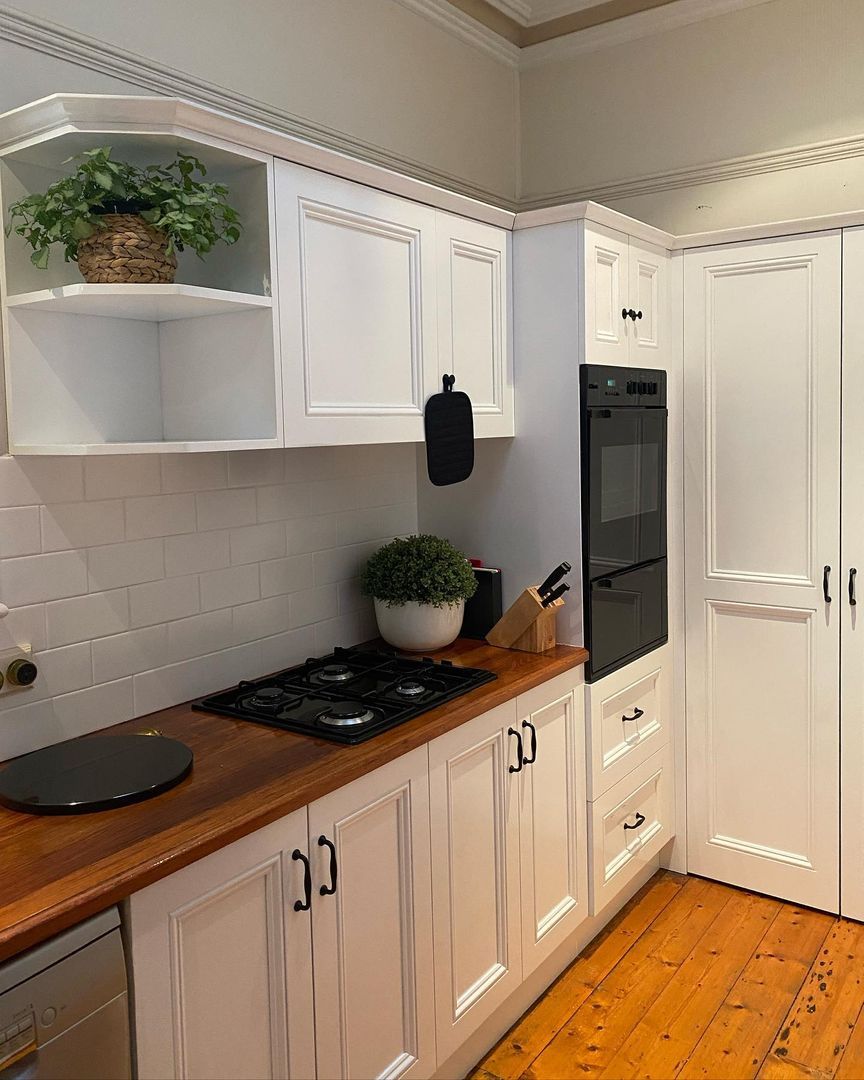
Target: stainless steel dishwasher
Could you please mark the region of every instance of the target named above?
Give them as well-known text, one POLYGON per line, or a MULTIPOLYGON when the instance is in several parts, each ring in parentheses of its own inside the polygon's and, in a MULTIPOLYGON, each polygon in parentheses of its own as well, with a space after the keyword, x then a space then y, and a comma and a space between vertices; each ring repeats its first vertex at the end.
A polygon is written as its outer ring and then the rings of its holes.
POLYGON ((127 1080, 132 1075, 127 981, 118 910, 113 907, 0 965, 0 1080, 127 1080))

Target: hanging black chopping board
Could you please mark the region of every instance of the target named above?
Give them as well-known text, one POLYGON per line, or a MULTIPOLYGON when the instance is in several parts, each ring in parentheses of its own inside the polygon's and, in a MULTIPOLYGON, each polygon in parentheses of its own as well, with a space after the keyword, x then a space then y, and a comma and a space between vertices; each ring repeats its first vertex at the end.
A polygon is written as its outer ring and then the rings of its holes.
POLYGON ((12 809, 37 814, 67 815, 110 809, 152 797, 173 787, 188 775, 192 767, 193 757, 191 750, 179 741, 161 736, 134 735, 96 736, 71 740, 33 752, 13 761, 0 772, 0 804, 12 809))
POLYGON ((463 391, 452 391, 456 376, 444 374, 443 379, 443 392, 431 396, 426 403, 424 421, 427 452, 427 467, 429 478, 433 485, 444 486, 461 482, 470 477, 474 463, 474 449, 473 416, 470 398, 463 391))

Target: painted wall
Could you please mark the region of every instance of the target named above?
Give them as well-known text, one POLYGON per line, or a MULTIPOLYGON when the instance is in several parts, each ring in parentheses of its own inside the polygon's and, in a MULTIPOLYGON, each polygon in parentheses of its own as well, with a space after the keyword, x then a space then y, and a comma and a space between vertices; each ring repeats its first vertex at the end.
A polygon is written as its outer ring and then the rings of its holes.
MULTIPOLYGON (((563 199, 569 193, 597 192, 607 184, 864 132, 864 4, 857 0, 774 0, 609 48, 587 52, 523 71, 521 77, 523 198, 563 199)), ((861 157, 636 197, 599 199, 622 211, 677 233, 856 208, 864 206, 864 166, 861 157)))
MULTIPOLYGON (((396 0, 204 0, 110 0, 19 0, 11 5, 32 17, 46 19, 287 112, 330 134, 344 134, 366 146, 370 159, 379 152, 394 155, 409 173, 414 162, 422 174, 458 188, 479 189, 510 203, 517 193, 518 86, 515 69, 462 41, 396 0)), ((37 59, 38 75, 30 72, 31 50, 6 47, 0 57, 0 111, 51 92, 93 89, 94 75, 84 69, 37 59)))

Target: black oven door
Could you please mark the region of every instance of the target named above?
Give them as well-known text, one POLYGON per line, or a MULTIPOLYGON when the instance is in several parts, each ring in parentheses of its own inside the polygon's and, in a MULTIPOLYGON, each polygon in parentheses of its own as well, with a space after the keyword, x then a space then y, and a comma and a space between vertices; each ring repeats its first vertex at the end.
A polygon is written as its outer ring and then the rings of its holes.
POLYGON ((591 683, 666 642, 668 633, 667 600, 667 564, 664 558, 651 563, 594 580, 588 585, 589 595, 586 613, 588 621, 586 639, 590 644, 590 657, 586 674, 591 683))
POLYGON ((583 492, 587 492, 587 505, 583 506, 585 551, 589 579, 666 556, 666 476, 667 412, 665 408, 588 408, 583 449, 583 492))

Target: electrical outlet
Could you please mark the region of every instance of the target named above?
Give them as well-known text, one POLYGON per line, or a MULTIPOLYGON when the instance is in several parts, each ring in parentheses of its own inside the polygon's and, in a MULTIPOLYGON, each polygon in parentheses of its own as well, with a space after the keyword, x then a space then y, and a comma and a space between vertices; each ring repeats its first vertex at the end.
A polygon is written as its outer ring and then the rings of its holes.
POLYGON ((22 691, 31 689, 37 677, 38 673, 32 659, 32 647, 29 643, 0 651, 0 676, 3 680, 0 686, 0 695, 22 691))

